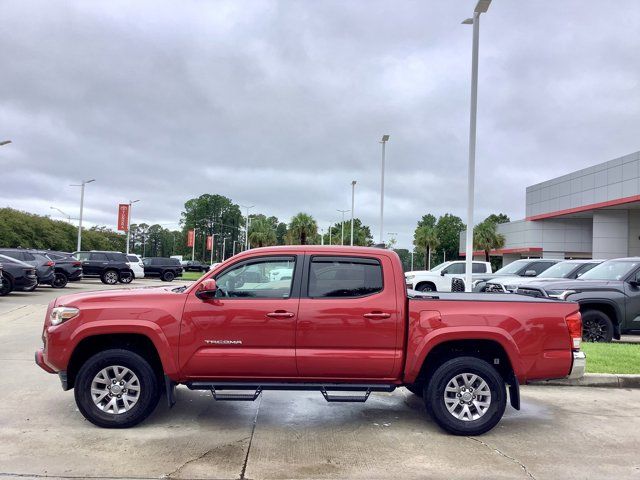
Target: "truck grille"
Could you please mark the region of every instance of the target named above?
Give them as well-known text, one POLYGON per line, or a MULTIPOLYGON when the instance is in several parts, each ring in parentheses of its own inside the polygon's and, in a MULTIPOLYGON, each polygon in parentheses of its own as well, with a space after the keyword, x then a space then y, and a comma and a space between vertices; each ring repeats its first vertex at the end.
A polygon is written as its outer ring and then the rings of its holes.
POLYGON ((502 285, 498 284, 494 284, 488 283, 485 288, 485 292, 492 293, 505 293, 506 291, 502 285))
POLYGON ((528 296, 538 298, 545 298, 545 297, 544 293, 540 290, 531 288, 523 287, 519 287, 516 291, 517 294, 527 295, 528 296))

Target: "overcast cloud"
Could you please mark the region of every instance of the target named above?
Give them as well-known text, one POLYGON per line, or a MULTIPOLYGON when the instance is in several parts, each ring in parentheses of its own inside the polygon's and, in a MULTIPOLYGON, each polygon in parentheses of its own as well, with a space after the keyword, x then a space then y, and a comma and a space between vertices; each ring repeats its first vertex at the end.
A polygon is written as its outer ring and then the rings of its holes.
MULTIPOLYGON (((417 220, 425 213, 465 215, 471 47, 471 27, 459 24, 472 13, 476 0, 438 1, 142 1, 7 1, 0 3, 0 140, 11 139, 14 143, 0 148, 0 205, 53 216, 52 205, 77 217, 79 191, 68 184, 95 177, 85 196, 86 221, 115 228, 118 203, 139 198, 133 221, 157 222, 175 228, 185 200, 203 193, 218 193, 285 221, 299 211, 309 212, 325 227, 340 216, 336 209, 350 209, 350 182, 357 179, 356 214, 377 234, 379 226, 380 136, 388 133, 384 232, 398 232, 398 246, 409 247, 417 220)), ((477 170, 477 220, 492 212, 505 212, 514 219, 524 217, 525 186, 640 149, 640 1, 535 1, 495 0, 481 22, 477 170)))

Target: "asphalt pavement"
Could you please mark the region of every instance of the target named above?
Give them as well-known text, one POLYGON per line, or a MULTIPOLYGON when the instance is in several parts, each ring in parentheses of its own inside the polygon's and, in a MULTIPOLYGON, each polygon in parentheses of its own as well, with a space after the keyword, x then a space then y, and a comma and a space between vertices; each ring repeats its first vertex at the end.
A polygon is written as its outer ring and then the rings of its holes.
MULTIPOLYGON (((163 402, 148 420, 136 428, 124 430, 99 429, 82 418, 75 405, 72 392, 62 392, 57 377, 44 372, 33 363, 33 351, 39 347, 43 317, 48 301, 62 293, 107 288, 98 281, 89 280, 59 291, 44 287, 32 294, 19 293, 0 299, 0 398, 0 477, 5 478, 199 478, 232 479, 416 478, 567 479, 640 478, 640 458, 636 452, 640 439, 640 418, 634 408, 640 404, 640 390, 546 386, 522 387, 522 411, 509 408, 499 426, 481 437, 455 437, 442 432, 426 415, 421 400, 402 388, 390 394, 373 394, 365 404, 327 404, 318 392, 267 392, 256 402, 214 402, 209 393, 177 388, 177 404, 170 410, 163 402)), ((129 287, 167 285, 155 280, 136 281, 129 287)))

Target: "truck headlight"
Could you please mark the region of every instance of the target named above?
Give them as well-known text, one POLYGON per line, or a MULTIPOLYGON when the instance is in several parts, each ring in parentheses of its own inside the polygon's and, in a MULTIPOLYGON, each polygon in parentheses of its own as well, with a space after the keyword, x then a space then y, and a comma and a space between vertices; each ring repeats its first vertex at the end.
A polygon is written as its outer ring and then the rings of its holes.
POLYGON ((407 281, 412 281, 415 277, 415 275, 405 275, 406 282, 407 281))
POLYGON ((51 325, 58 325, 72 318, 73 318, 79 314, 79 309, 72 307, 57 307, 53 308, 50 314, 50 319, 51 325))
POLYGON ((567 297, 572 294, 576 293, 576 291, 572 290, 547 290, 546 292, 549 297, 561 300, 566 300, 567 297))

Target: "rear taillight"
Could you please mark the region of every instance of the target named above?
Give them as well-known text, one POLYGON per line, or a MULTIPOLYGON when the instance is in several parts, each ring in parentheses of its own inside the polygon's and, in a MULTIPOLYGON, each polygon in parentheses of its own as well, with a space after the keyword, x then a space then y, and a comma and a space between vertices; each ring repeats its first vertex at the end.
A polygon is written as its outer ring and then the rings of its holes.
POLYGON ((82 263, 80 262, 73 262, 73 266, 76 267, 81 267, 82 265, 82 263))
POLYGON ((572 349, 580 349, 582 337, 582 321, 580 312, 575 312, 565 318, 566 323, 568 328, 570 339, 572 349))
POLYGON ((48 261, 50 262, 46 262, 45 265, 51 267, 55 265, 56 264, 52 261, 48 261))

